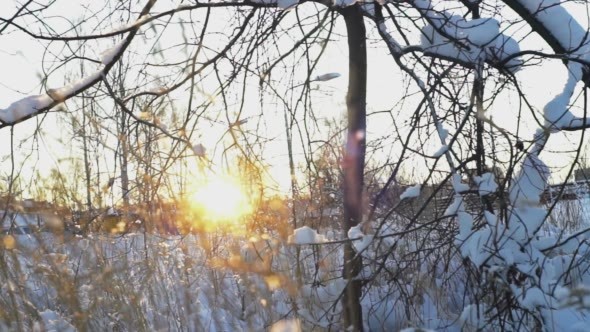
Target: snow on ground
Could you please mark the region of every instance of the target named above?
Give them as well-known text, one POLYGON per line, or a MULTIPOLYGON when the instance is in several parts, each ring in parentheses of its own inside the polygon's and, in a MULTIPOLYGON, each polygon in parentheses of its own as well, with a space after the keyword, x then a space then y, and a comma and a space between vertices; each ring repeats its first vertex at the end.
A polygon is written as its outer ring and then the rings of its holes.
MULTIPOLYGON (((14 235, 18 244, 6 257, 12 282, 0 274, 0 308, 20 308, 22 329, 57 330, 77 329, 83 316, 89 330, 130 330, 145 329, 179 331, 307 330, 316 329, 340 330, 340 296, 346 284, 341 274, 342 244, 329 243, 318 246, 294 246, 273 236, 258 237, 254 239, 206 234, 167 237, 140 233, 121 236, 97 235, 64 239, 46 233, 41 239, 33 235, 14 235), (12 303, 10 294, 18 294, 12 303)), ((530 311, 541 310, 549 331, 585 331, 590 313, 585 306, 589 299, 590 275, 579 272, 576 287, 554 286, 567 278, 560 278, 571 266, 576 250, 586 250, 581 241, 572 241, 550 256, 540 256, 539 252, 557 244, 556 233, 533 239, 522 253, 523 241, 535 233, 516 225, 505 228, 491 211, 485 214, 486 226, 474 231, 474 219, 466 211, 461 196, 457 194, 451 213, 457 215, 460 255, 451 247, 445 247, 443 256, 422 254, 441 248, 429 247, 437 235, 425 230, 404 237, 403 219, 392 219, 367 236, 360 227, 352 228, 348 235, 357 252, 363 252, 366 264, 361 275, 368 280, 362 301, 364 319, 368 331, 397 331, 410 328, 439 331, 459 331, 473 329, 493 330, 499 326, 482 325, 497 313, 495 308, 475 301, 463 257, 470 257, 474 265, 488 268, 493 265, 501 277, 501 266, 511 266, 534 275, 538 266, 544 266, 543 276, 537 283, 511 289, 520 305, 530 311), (497 239, 500 250, 496 253, 488 251, 492 239, 497 239), (555 296, 548 296, 546 291, 554 288, 555 296), (537 255, 531 264, 529 254, 537 255)), ((310 227, 300 227, 293 232, 290 243, 319 245, 326 238, 310 227)), ((10 315, 0 317, 0 330, 17 329, 17 321, 10 315)), ((558 205, 555 210, 561 214, 565 208, 558 205)), ((588 267, 586 263, 579 266, 582 271, 588 267)))

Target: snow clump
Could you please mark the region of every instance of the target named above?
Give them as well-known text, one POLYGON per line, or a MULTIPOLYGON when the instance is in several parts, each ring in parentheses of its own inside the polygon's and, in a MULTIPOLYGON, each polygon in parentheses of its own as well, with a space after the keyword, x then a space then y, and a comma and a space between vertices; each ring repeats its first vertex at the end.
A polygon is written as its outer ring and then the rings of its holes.
POLYGON ((480 176, 475 176, 474 179, 475 182, 478 186, 479 195, 482 196, 488 195, 497 191, 498 186, 495 180, 495 175, 492 173, 487 172, 489 173, 485 173, 480 176))
POLYGON ((373 239, 373 236, 369 235, 365 235, 361 229, 361 225, 356 225, 358 226, 351 227, 348 232, 347 235, 349 239, 353 240, 353 245, 356 251, 357 252, 361 252, 365 250, 369 246, 373 239))
POLYGON ((420 196, 421 186, 420 184, 415 184, 417 185, 409 187, 400 195, 400 199, 403 200, 407 198, 414 198, 420 196))
POLYGON ((327 241, 324 235, 319 234, 313 229, 307 226, 305 226, 295 229, 293 234, 288 237, 288 242, 294 244, 312 244, 323 243, 327 241))

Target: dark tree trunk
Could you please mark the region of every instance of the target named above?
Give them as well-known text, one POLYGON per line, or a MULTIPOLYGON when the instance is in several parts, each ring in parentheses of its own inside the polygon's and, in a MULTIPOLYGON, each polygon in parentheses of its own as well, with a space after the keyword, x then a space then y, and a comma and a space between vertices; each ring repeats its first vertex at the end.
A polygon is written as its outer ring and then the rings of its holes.
MULTIPOLYGON (((129 148, 128 144, 129 140, 128 136, 129 132, 128 125, 128 115, 121 110, 120 113, 120 121, 121 129, 119 133, 119 137, 121 146, 121 153, 120 157, 121 171, 120 170, 121 184, 122 198, 124 206, 124 213, 127 214, 129 205, 129 183, 128 168, 129 148)), ((125 96, 124 81, 124 77, 123 64, 121 59, 119 66, 119 92, 121 96, 125 96)))
MULTIPOLYGON (((365 156, 366 108, 367 57, 366 50, 366 32, 362 14, 359 5, 353 5, 340 10, 346 24, 349 50, 349 82, 346 100, 348 117, 348 134, 343 164, 344 180, 344 215, 343 230, 346 235, 350 228, 358 225, 362 221, 363 211, 362 203, 365 156)), ((362 265, 361 257, 356 255, 351 243, 346 243, 344 247, 344 256, 343 277, 348 281, 342 303, 345 328, 349 328, 353 331, 363 331, 361 299, 362 284, 359 275, 362 265)))
POLYGON ((91 179, 91 173, 89 157, 88 137, 87 128, 87 117, 86 112, 88 111, 85 104, 85 100, 83 97, 82 102, 82 132, 84 165, 86 186, 86 205, 87 211, 92 212, 91 179))

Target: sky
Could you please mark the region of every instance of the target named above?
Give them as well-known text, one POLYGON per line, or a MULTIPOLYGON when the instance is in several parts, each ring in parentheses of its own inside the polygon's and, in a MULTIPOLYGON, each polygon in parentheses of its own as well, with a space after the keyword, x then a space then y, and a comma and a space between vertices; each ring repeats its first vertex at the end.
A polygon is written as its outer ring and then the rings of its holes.
MULTIPOLYGON (((45 45, 27 38, 21 32, 1 36, 3 42, 0 51, 0 108, 5 108, 13 102, 27 95, 40 93, 39 79, 44 76, 42 62, 49 56, 44 52, 45 45)), ((314 106, 321 118, 342 120, 346 113, 344 101, 348 79, 347 74, 347 46, 344 40, 328 44, 325 56, 316 69, 316 75, 334 72, 341 74, 339 78, 315 85, 325 93, 321 98, 316 98, 314 106)), ((368 112, 388 109, 403 95, 402 77, 397 66, 382 46, 369 43, 368 85, 368 112)), ((29 158, 22 169, 23 177, 29 177, 34 169, 48 175, 50 167, 58 167, 60 158, 69 153, 70 146, 64 146, 57 141, 63 138, 63 125, 52 115, 32 119, 15 127, 17 141, 31 135, 42 121, 43 139, 34 147, 39 153, 29 158)), ((558 61, 544 61, 541 66, 527 67, 516 75, 533 104, 540 110, 561 88, 566 80, 565 67, 558 61)), ((264 159, 273 165, 268 171, 280 192, 288 192, 290 182, 284 132, 283 109, 265 112, 266 136, 277 138, 266 146, 264 159)), ((571 163, 572 153, 564 157, 563 150, 574 149, 579 139, 579 133, 559 134, 552 137, 543 158, 555 170, 554 181, 564 175, 562 167, 571 163)), ((220 157, 223 146, 231 142, 219 143, 221 137, 227 133, 224 124, 214 123, 201 129, 194 143, 202 143, 207 149, 214 164, 222 164, 220 157)), ((515 116, 516 99, 506 94, 490 113, 496 123, 503 127, 513 129, 515 116)), ((368 139, 376 138, 388 135, 392 128, 389 115, 369 116, 368 139)), ((53 21, 56 25, 67 24, 58 15, 74 19, 83 13, 82 7, 73 5, 71 1, 57 1, 52 10, 57 16, 53 21)), ((589 26, 584 4, 570 4, 568 8, 583 26, 589 26)), ((547 50, 539 38, 533 35, 521 44, 521 49, 542 49, 547 50)), ((0 13, 4 18, 14 12, 14 2, 4 0, 0 5, 0 13)), ((258 115, 260 110, 253 97, 242 119, 258 115)), ((49 86, 62 86, 67 80, 59 71, 51 76, 49 86)), ((27 144, 17 149, 20 161, 33 145, 27 144)), ((0 142, 9 142, 9 128, 0 130, 0 142)), ((9 144, 0 144, 0 158, 10 153, 9 144)), ((522 135, 529 138, 536 126, 525 125, 522 135)), ((6 174, 9 170, 5 159, 1 159, 0 174, 6 174)), ((250 121, 243 125, 243 130, 255 130, 255 122, 250 121)), ((51 45, 50 51, 59 52, 63 44, 58 42, 51 45)), ((125 23, 116 22, 116 18, 111 18, 113 29, 125 23)), ((164 46, 166 42, 175 43, 180 40, 159 40, 164 46)), ((105 170, 111 171, 109 163, 105 159, 105 170)), ((300 156, 302 149, 296 148, 296 155, 300 156)), ((164 1, 159 3, 163 7, 169 8, 164 1)), ((95 49, 96 54, 100 53, 101 49, 95 49)), ((374 28, 368 24, 369 31, 374 28)), ((219 19, 217 24, 224 24, 219 19)), ((110 46, 103 43, 103 48, 110 46)), ((143 47, 150 44, 148 40, 143 47)), ((415 165, 406 165, 411 168, 415 165)))

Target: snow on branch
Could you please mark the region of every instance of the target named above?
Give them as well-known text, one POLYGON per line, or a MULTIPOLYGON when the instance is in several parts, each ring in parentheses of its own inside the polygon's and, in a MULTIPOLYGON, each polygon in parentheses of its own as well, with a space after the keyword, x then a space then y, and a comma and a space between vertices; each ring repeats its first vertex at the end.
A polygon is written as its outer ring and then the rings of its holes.
POLYGON ((105 70, 98 70, 92 74, 68 85, 55 89, 48 89, 45 94, 32 96, 28 96, 12 103, 9 107, 0 110, 0 121, 5 125, 12 125, 31 117, 39 113, 46 111, 85 90, 96 83, 101 80, 105 70))
POLYGON ((120 33, 124 33, 130 30, 131 29, 136 28, 152 20, 152 16, 148 14, 142 16, 138 19, 125 25, 118 27, 108 34, 110 35, 114 35, 120 33))
POLYGON ((47 94, 42 94, 44 95, 29 96, 13 103, 7 109, 0 109, 0 121, 5 124, 10 124, 15 123, 45 109, 47 109, 53 106, 56 102, 47 94))
POLYGON ((558 52, 570 52, 575 55, 583 56, 585 52, 590 44, 590 39, 587 32, 562 5, 559 0, 516 0, 512 1, 507 1, 507 4, 517 11, 526 20, 533 26, 542 27, 544 31, 538 31, 544 39, 550 38, 559 44, 560 48, 555 49, 555 45, 550 45, 558 52))
POLYGON ((421 189, 421 184, 417 184, 414 186, 408 187, 400 196, 400 200, 403 200, 408 198, 412 198, 419 197, 421 189))
POLYGON ((479 195, 482 196, 488 195, 493 193, 497 191, 498 186, 495 180, 495 175, 492 173, 487 172, 489 173, 485 173, 480 176, 475 176, 474 179, 475 182, 478 186, 479 195))
POLYGON ((534 154, 528 154, 524 160, 519 174, 509 193, 511 205, 520 207, 539 203, 541 194, 545 191, 550 173, 548 167, 534 154))
POLYGON ((553 131, 582 129, 590 125, 590 119, 577 117, 572 114, 568 108, 577 83, 583 79, 584 72, 589 70, 579 62, 590 62, 590 36, 588 31, 580 25, 576 19, 565 9, 559 1, 553 0, 514 0, 506 3, 527 21, 535 31, 541 35, 557 53, 567 54, 569 58, 581 60, 579 61, 567 61, 568 78, 561 92, 554 97, 544 108, 545 127, 553 131))
POLYGON ((422 29, 421 42, 424 52, 447 59, 473 65, 486 61, 492 63, 504 63, 504 68, 512 72, 518 71, 523 63, 519 57, 511 56, 520 52, 519 44, 512 38, 500 32, 500 23, 494 18, 482 18, 469 20, 460 16, 451 14, 445 11, 435 10, 431 1, 417 0, 410 2, 422 15, 428 23, 422 29))
POLYGON ((121 53, 121 48, 123 48, 125 44, 125 40, 123 40, 112 47, 100 53, 100 59, 102 64, 107 65, 112 62, 116 55, 121 53))
POLYGON ((297 244, 301 245, 306 244, 315 244, 322 243, 326 242, 326 237, 318 233, 313 229, 307 226, 303 226, 294 230, 293 234, 288 236, 288 242, 293 244, 297 244))
POLYGON ((68 85, 55 89, 48 89, 46 93, 41 95, 29 96, 12 103, 9 107, 0 110, 0 121, 5 125, 12 125, 49 109, 84 90, 102 79, 103 71, 99 70, 88 76, 68 85))
POLYGON ((369 245, 370 245, 373 240, 373 235, 365 235, 362 230, 362 225, 358 225, 350 228, 347 233, 348 238, 353 241, 352 243, 355 250, 358 253, 364 252, 369 245))
MULTIPOLYGON (((101 62, 103 67, 91 74, 75 82, 56 89, 48 89, 45 94, 25 97, 13 103, 5 109, 0 109, 0 127, 12 125, 49 110, 53 107, 78 94, 84 91, 101 80, 117 61, 136 35, 140 25, 136 25, 130 32, 120 43, 109 49, 101 53, 101 62)), ((142 10, 140 14, 140 18, 148 14, 156 1, 150 0, 142 10)))

